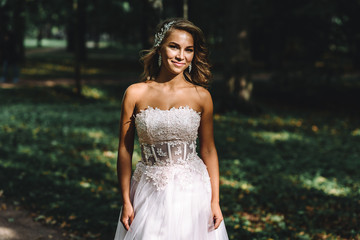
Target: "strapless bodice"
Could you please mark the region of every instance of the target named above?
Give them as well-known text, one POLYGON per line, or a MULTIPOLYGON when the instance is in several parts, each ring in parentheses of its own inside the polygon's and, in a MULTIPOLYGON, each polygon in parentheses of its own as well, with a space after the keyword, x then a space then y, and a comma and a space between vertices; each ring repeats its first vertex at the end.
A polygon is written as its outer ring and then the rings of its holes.
POLYGON ((187 106, 183 107, 175 108, 174 107, 168 110, 162 110, 157 108, 149 107, 141 111, 136 115, 135 122, 140 143, 143 144, 155 144, 167 142, 186 141, 195 141, 197 138, 197 134, 200 123, 200 113, 187 106))
POLYGON ((142 156, 142 161, 147 165, 167 165, 175 163, 185 163, 191 154, 196 154, 196 142, 198 129, 200 122, 200 114, 187 106, 188 107, 172 108, 169 110, 163 110, 156 108, 149 107, 137 114, 136 117, 135 122, 140 143, 142 156))

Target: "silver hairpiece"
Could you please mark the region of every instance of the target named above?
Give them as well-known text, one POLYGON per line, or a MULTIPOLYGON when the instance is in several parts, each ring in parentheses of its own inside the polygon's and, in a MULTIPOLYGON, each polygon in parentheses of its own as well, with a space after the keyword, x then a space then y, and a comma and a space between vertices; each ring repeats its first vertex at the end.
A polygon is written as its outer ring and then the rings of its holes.
POLYGON ((155 34, 154 48, 155 47, 161 46, 160 45, 166 33, 176 21, 172 21, 168 23, 163 26, 159 31, 159 32, 155 34))

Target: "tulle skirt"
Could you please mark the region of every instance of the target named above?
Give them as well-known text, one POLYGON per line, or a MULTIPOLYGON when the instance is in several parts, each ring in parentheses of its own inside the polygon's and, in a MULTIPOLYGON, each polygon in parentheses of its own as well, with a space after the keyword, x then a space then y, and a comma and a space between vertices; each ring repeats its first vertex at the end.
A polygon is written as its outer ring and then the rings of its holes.
POLYGON ((197 171, 193 171, 194 168, 187 169, 172 168, 174 169, 163 169, 166 179, 166 184, 161 188, 147 175, 151 170, 149 166, 145 166, 140 163, 136 168, 141 170, 140 173, 135 171, 134 175, 131 182, 131 190, 130 197, 133 204, 135 216, 128 232, 126 231, 119 219, 115 237, 115 240, 228 240, 224 222, 215 231, 211 211, 211 188, 206 167, 197 171), (204 180, 204 175, 207 176, 204 180))

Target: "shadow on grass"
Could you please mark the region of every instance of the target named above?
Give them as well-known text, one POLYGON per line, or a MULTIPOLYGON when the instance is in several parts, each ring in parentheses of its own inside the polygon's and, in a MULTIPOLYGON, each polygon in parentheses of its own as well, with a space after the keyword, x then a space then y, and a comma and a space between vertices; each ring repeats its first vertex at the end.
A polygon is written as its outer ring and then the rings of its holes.
MULTIPOLYGON (((230 239, 348 239, 358 237, 360 193, 359 152, 360 133, 356 120, 342 119, 332 113, 325 115, 314 112, 293 111, 279 113, 270 109, 256 116, 247 116, 236 113, 215 114, 215 136, 220 160, 221 182, 221 201, 230 239)), ((114 233, 120 206, 116 175, 116 154, 120 101, 126 86, 85 86, 85 97, 77 98, 69 87, 43 88, 0 89, 1 110, 0 115, 0 187, 7 198, 15 200, 37 213, 37 220, 65 228, 83 239, 111 239, 114 233)))
POLYGON ((215 132, 222 173, 222 199, 224 214, 227 218, 227 225, 235 231, 230 231, 234 239, 268 239, 355 239, 359 237, 360 187, 359 169, 360 164, 358 160, 360 153, 356 146, 360 143, 356 122, 345 121, 347 127, 343 127, 344 123, 341 119, 327 118, 313 114, 308 119, 282 112, 283 116, 267 115, 252 117, 236 114, 215 115, 215 132))
POLYGON ((120 198, 117 188, 116 167, 116 155, 118 128, 118 122, 120 114, 120 100, 124 90, 124 86, 103 87, 104 98, 97 99, 90 96, 77 98, 70 89, 61 87, 49 88, 1 89, 1 104, 2 102, 0 141, 0 189, 4 190, 4 196, 21 202, 21 204, 38 213, 37 219, 69 229, 83 238, 99 235, 99 239, 111 239, 114 233, 120 207, 120 198))

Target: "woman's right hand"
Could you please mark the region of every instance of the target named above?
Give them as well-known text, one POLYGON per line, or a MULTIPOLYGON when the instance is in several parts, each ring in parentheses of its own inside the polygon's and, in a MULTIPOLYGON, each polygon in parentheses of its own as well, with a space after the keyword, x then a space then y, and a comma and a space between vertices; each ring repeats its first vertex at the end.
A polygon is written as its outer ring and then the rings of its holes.
POLYGON ((128 231, 132 222, 134 218, 134 212, 133 207, 131 203, 124 203, 123 206, 121 218, 121 222, 127 231, 128 231))

